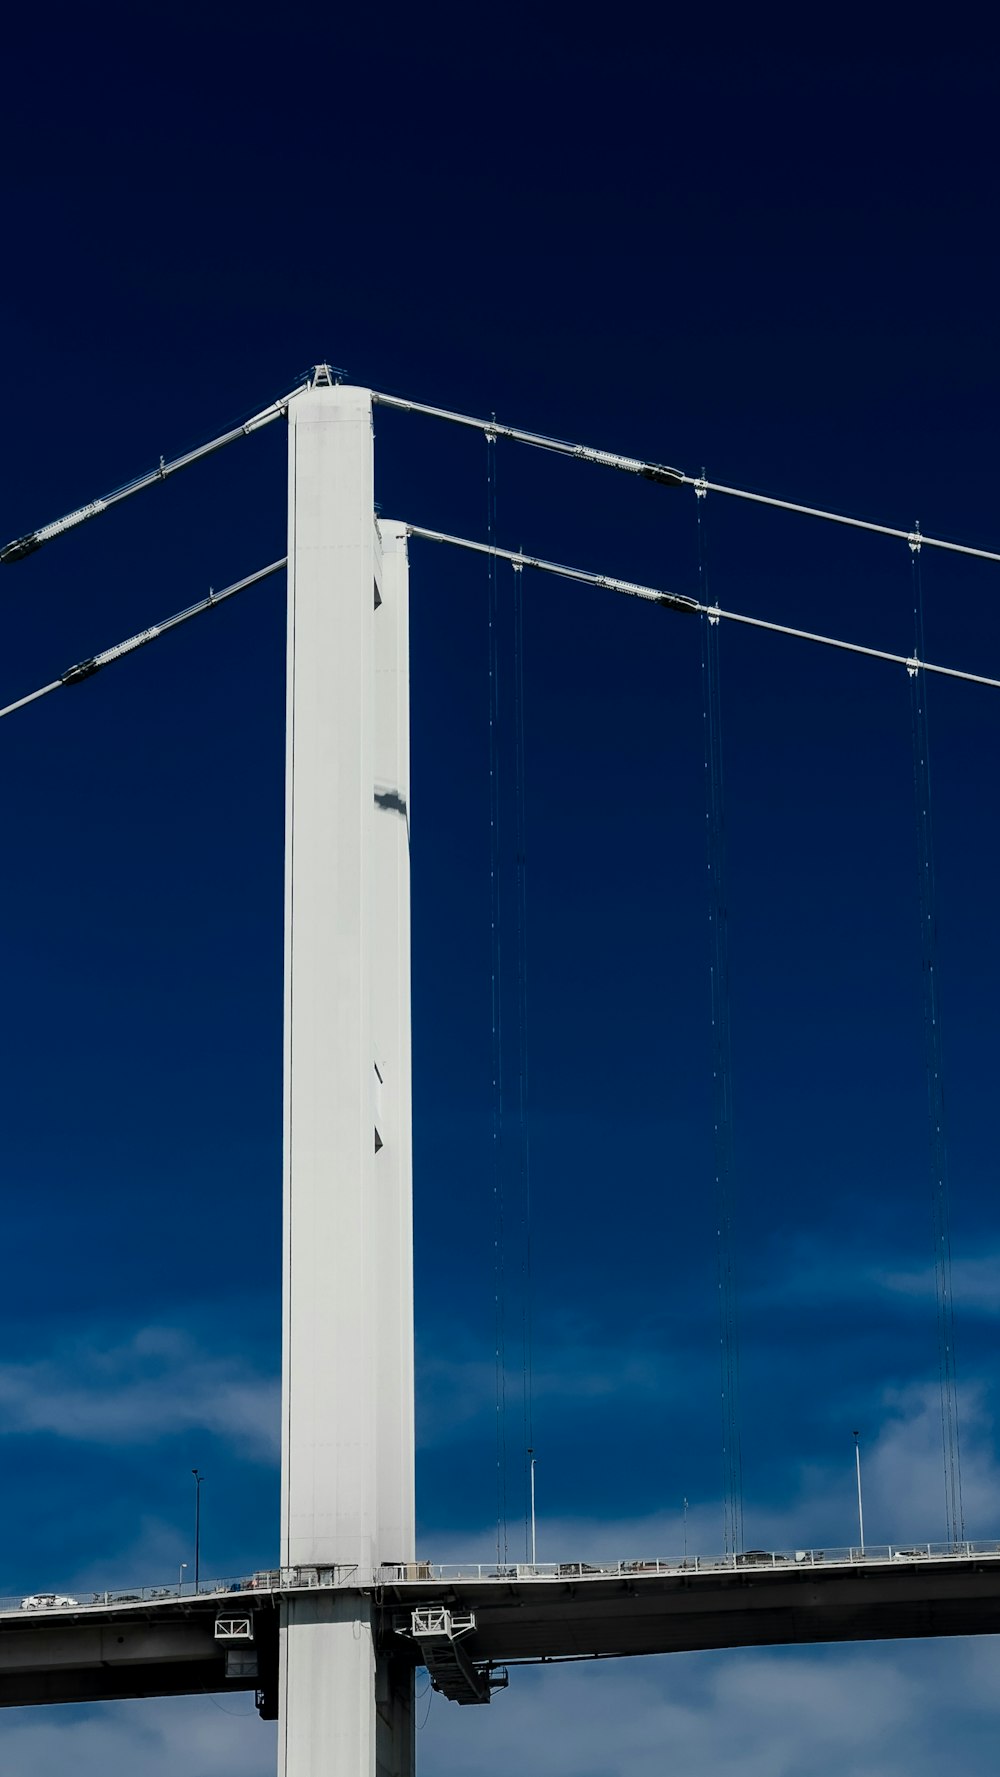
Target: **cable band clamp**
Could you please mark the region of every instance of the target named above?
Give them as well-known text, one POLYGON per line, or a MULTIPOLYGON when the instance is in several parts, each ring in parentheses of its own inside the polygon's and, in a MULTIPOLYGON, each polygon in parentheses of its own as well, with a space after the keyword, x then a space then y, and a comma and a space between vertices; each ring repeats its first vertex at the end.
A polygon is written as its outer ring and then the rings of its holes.
POLYGON ((36 547, 57 536, 65 531, 91 519, 106 510, 106 501, 98 499, 58 520, 40 528, 32 534, 31 539, 36 547))
POLYGON ((116 645, 98 654, 94 658, 98 669, 145 645, 159 636, 161 631, 157 625, 151 627, 116 645))
POLYGON ((105 666, 140 648, 158 637, 161 633, 160 627, 152 626, 146 630, 72 667, 62 674, 60 682, 65 685, 77 684, 91 677, 105 666))

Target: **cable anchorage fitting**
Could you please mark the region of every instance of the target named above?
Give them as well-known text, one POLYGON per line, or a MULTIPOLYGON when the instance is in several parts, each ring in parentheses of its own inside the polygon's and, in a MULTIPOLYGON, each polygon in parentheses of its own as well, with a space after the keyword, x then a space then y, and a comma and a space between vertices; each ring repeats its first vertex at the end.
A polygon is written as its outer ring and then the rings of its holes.
POLYGON ((687 596, 658 590, 610 576, 598 576, 596 583, 608 590, 645 599, 670 609, 697 613, 700 609, 698 601, 687 596))
POLYGON ((579 445, 573 448, 573 454, 577 459, 598 465, 615 468, 665 486, 682 486, 685 478, 681 472, 669 467, 656 464, 587 446, 579 445))
POLYGON ((659 485, 679 487, 685 485, 685 478, 682 472, 666 466, 653 464, 642 464, 639 471, 641 477, 659 485))
POLYGON ((36 533, 30 533, 10 542, 0 550, 0 562, 7 563, 15 562, 23 559, 41 547, 41 540, 36 533))
POLYGON ((249 436, 256 430, 268 424, 275 418, 285 414, 288 406, 288 398, 273 403, 243 423, 241 430, 243 434, 249 436))
POLYGON ((106 501, 96 500, 63 517, 19 538, 12 541, 0 550, 0 563, 18 562, 37 550, 46 542, 66 531, 93 518, 106 510, 106 501))

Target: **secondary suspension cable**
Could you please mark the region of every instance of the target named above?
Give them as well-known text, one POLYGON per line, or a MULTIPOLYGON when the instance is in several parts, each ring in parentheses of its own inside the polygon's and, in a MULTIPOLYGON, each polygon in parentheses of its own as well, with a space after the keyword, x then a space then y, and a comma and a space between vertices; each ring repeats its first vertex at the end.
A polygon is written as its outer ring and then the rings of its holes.
MULTIPOLYGON (((929 1159, 933 1226, 942 1444, 947 1525, 951 1544, 958 1544, 965 1536, 962 1490, 958 1387, 956 1367, 949 1180, 945 1114, 942 1026, 937 959, 937 910, 934 864, 927 685, 916 671, 911 673, 911 710, 917 835, 918 888, 922 969, 922 988, 928 1108, 929 1159)), ((915 651, 923 648, 923 601, 920 568, 920 545, 912 549, 915 651)))
MULTIPOLYGON (((421 527, 406 526, 407 535, 422 540, 442 543, 511 562, 515 568, 529 567, 548 574, 684 612, 709 616, 900 666, 911 673, 924 672, 1000 690, 1000 678, 933 663, 914 654, 908 656, 736 612, 674 592, 578 568, 421 527)), ((103 653, 68 670, 65 675, 0 709, 0 719, 66 684, 75 683, 172 628, 286 566, 288 558, 282 558, 253 575, 231 585, 103 653)))
MULTIPOLYGON (((245 421, 204 444, 169 461, 161 456, 158 467, 126 483, 107 494, 37 529, 11 541, 0 550, 0 563, 18 562, 38 550, 44 543, 86 522, 143 489, 163 481, 180 470, 223 448, 229 444, 262 428, 287 413, 289 402, 308 385, 304 382, 245 421)), ((318 377, 318 370, 311 375, 318 377)))
POLYGON ((907 656, 733 611, 670 591, 572 567, 514 551, 416 526, 407 526, 407 535, 422 540, 446 544, 478 553, 492 554, 518 568, 529 567, 554 576, 654 603, 669 609, 709 616, 905 667, 909 671, 922 671, 1000 690, 1000 679, 930 662, 914 654, 907 656))
MULTIPOLYGON (((677 469, 590 446, 568 442, 491 420, 483 419, 373 391, 373 402, 401 411, 410 412, 477 429, 495 438, 501 437, 539 449, 627 472, 666 486, 691 487, 698 494, 712 492, 786 512, 806 516, 914 544, 918 533, 789 500, 707 480, 704 475, 694 476, 677 469)), ((995 551, 921 534, 919 544, 1000 564, 1000 551, 995 551)))
POLYGON ((249 587, 285 569, 287 558, 283 558, 217 591, 211 590, 205 598, 177 613, 111 647, 70 667, 56 679, 0 709, 0 719, 61 688, 83 682, 107 666, 145 646, 187 621, 210 610, 249 587))

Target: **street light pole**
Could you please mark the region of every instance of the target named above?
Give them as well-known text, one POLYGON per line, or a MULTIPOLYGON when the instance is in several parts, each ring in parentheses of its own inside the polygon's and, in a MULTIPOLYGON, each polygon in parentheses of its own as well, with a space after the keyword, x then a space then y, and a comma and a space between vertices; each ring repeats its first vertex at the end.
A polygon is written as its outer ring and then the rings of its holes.
POLYGON ((197 1595, 200 1573, 200 1487, 204 1477, 195 1467, 191 1472, 194 1477, 196 1485, 195 1541, 195 1569, 194 1576, 195 1590, 197 1595))
POLYGON ((863 1513, 862 1488, 860 1454, 859 1433, 856 1429, 853 1434, 855 1443, 857 1489, 860 1547, 860 1551, 863 1557, 865 1550, 864 1524, 863 1513))
POLYGON ((530 1525, 531 1547, 531 1562, 533 1567, 536 1563, 536 1525, 535 1502, 535 1469, 536 1459, 532 1451, 529 1447, 530 1469, 530 1525))
POLYGON ((184 1573, 188 1566, 188 1562, 181 1562, 179 1566, 179 1576, 178 1585, 180 1590, 182 1588, 184 1581, 184 1573))

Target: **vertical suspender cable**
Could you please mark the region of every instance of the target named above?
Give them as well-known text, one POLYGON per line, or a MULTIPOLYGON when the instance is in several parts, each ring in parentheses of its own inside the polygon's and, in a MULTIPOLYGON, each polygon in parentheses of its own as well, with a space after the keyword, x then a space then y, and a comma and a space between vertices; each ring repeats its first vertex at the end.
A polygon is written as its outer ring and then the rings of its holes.
MULTIPOLYGON (((733 1101, 729 987, 728 929, 725 878, 725 848, 719 646, 720 622, 709 613, 704 622, 703 651, 708 895, 710 932, 710 970, 712 1037, 714 1160, 718 1225, 717 1232, 722 1428, 724 1529, 726 1553, 739 1553, 743 1545, 743 1496, 739 1401, 740 1368, 733 1168, 733 1101)), ((707 546, 703 491, 697 490, 699 562, 702 602, 708 605, 707 546)))
MULTIPOLYGON (((507 1560, 507 1503, 505 1303, 505 1244, 503 1122, 500 828, 499 660, 497 558, 491 554, 488 568, 490 845, 491 930, 491 1003, 492 1139, 494 1211, 494 1343, 495 1347, 497 1563, 507 1560)), ((496 507, 496 472, 495 435, 487 434, 487 519, 489 543, 495 543, 496 507)))
POLYGON ((519 566, 514 569, 514 670, 513 675, 515 775, 515 883, 518 1043, 518 1147, 521 1223, 522 1406, 522 1451, 526 1561, 531 1559, 531 1462, 534 1446, 533 1411, 533 1325, 530 1148, 528 1112, 528 990, 526 870, 526 770, 525 765, 523 572, 519 566))
MULTIPOLYGON (((944 1100, 943 1047, 937 949, 937 929, 926 674, 916 666, 910 668, 911 711, 917 836, 918 892, 922 967, 922 993, 928 1104, 929 1158, 935 1266, 936 1311, 946 1515, 949 1538, 953 1545, 964 1539, 964 1525, 953 1294, 949 1185, 944 1100)), ((923 608, 919 540, 911 543, 916 661, 924 658, 923 608)))

